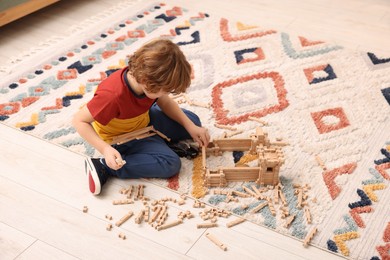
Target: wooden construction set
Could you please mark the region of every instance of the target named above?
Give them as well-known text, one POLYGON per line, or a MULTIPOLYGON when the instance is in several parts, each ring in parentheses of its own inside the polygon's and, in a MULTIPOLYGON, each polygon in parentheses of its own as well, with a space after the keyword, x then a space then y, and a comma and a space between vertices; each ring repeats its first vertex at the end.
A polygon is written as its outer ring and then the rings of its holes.
MULTIPOLYGON (((249 138, 227 138, 227 133, 221 138, 213 140, 208 147, 202 147, 202 169, 203 183, 205 187, 225 187, 228 182, 253 182, 265 188, 258 189, 255 184, 250 187, 242 185, 244 192, 235 191, 227 192, 227 200, 238 201, 237 197, 247 198, 252 197, 265 201, 249 211, 255 214, 267 205, 275 217, 276 213, 273 203, 278 203, 279 197, 283 203, 281 217, 286 219, 283 227, 288 228, 295 219, 295 215, 289 213, 287 202, 282 191, 282 186, 279 182, 279 175, 280 169, 284 162, 284 156, 281 148, 287 144, 280 141, 270 142, 268 134, 257 126, 255 133, 251 134, 249 138), (254 168, 246 165, 238 165, 234 167, 220 167, 211 170, 206 163, 207 156, 219 156, 226 151, 239 151, 246 152, 258 162, 254 168), (271 188, 275 198, 265 196, 261 193, 271 188)), ((139 224, 146 222, 158 231, 173 227, 182 224, 185 218, 193 218, 194 214, 187 210, 179 213, 177 219, 166 223, 168 214, 166 202, 170 201, 182 206, 187 195, 182 195, 180 199, 166 198, 148 203, 149 199, 144 196, 144 185, 139 185, 134 189, 133 185, 127 189, 123 189, 119 192, 125 195, 125 198, 111 201, 113 205, 122 205, 133 204, 135 200, 143 201, 144 207, 135 217, 134 223, 139 224)), ((221 209, 212 208, 204 210, 198 214, 205 222, 196 224, 196 228, 218 228, 217 217, 227 218, 232 213, 221 209)), ((167 137, 150 126, 115 138, 111 144, 121 144, 132 140, 145 138, 156 134, 169 141, 167 137)), ((296 208, 301 209, 307 205, 305 193, 309 187, 297 185, 295 189, 295 194, 298 198, 296 208)), ((114 223, 117 228, 134 216, 134 211, 130 210, 114 223)), ((223 250, 227 251, 227 246, 221 242, 213 235, 207 232, 205 236, 223 250)), ((304 239, 303 246, 307 246, 317 231, 317 228, 313 228, 304 239)), ((225 225, 229 228, 243 222, 245 218, 239 217, 225 225)), ((206 204, 195 198, 193 208, 205 208, 206 204)), ((304 208, 307 223, 311 225, 311 215, 308 208, 304 208)), ((110 231, 114 228, 113 223, 109 223, 105 230, 110 231)), ((127 239, 124 233, 120 232, 118 238, 127 239)), ((112 221, 113 217, 107 214, 105 219, 112 221)), ((88 213, 88 207, 84 205, 83 212, 88 213)), ((118 158, 118 163, 122 164, 127 163, 118 158)), ((220 192, 221 196, 226 192, 214 190, 214 193, 220 192)))
POLYGON ((226 186, 228 182, 236 182, 241 181, 254 182, 260 185, 269 185, 276 186, 279 182, 279 176, 280 168, 284 162, 284 156, 281 147, 287 144, 286 143, 280 142, 269 142, 268 134, 259 127, 257 127, 255 132, 248 138, 226 138, 214 139, 207 148, 205 147, 202 148, 202 165, 204 180, 204 185, 207 187, 222 187, 226 186), (257 161, 258 163, 256 167, 241 166, 231 167, 223 167, 221 166, 216 169, 211 169, 207 166, 206 157, 212 155, 218 156, 227 151, 242 151, 257 156, 257 161))

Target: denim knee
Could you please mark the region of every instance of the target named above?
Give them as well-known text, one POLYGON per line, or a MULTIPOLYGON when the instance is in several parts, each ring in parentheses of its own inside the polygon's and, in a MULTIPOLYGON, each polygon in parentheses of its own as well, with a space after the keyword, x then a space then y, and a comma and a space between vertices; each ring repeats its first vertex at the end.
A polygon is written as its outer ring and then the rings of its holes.
POLYGON ((162 178, 169 178, 179 173, 181 168, 181 161, 179 156, 173 158, 168 162, 166 163, 165 167, 161 167, 159 176, 162 178))

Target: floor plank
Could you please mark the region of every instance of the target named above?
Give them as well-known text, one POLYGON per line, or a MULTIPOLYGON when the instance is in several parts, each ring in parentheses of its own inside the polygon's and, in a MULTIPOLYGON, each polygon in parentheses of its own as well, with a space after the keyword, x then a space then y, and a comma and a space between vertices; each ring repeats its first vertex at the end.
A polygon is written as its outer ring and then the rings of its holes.
POLYGON ((33 244, 25 251, 16 258, 14 259, 20 260, 41 259, 46 259, 67 260, 75 260, 79 259, 65 252, 40 241, 37 241, 33 244))
POLYGON ((178 253, 173 250, 136 235, 119 228, 111 232, 106 231, 106 222, 90 214, 86 214, 81 211, 26 188, 1 176, 0 189, 0 210, 2 213, 0 217, 0 221, 8 225, 22 230, 30 236, 37 237, 42 241, 54 247, 83 259, 125 259, 132 256, 137 257, 141 256, 149 259, 154 259, 163 257, 166 259, 187 259, 182 254, 178 253), (122 241, 118 236, 119 231, 125 233, 128 238, 122 241), (12 211, 8 210, 12 207, 12 211), (148 250, 151 248, 155 250, 148 250))
POLYGON ((36 239, 10 226, 0 222, 0 259, 13 259, 19 255, 24 251, 36 241, 36 239))

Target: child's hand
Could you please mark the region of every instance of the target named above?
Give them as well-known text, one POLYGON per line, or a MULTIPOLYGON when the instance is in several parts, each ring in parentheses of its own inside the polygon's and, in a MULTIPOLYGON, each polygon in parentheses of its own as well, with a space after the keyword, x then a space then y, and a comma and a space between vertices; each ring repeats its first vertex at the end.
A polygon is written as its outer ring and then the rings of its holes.
POLYGON ((108 146, 108 147, 104 149, 103 154, 107 166, 114 170, 117 170, 121 168, 125 163, 120 154, 116 149, 110 146, 108 146))
POLYGON ((199 145, 200 147, 205 146, 206 148, 210 140, 210 136, 207 129, 203 127, 199 127, 195 125, 190 129, 188 129, 188 131, 195 142, 196 141, 199 145))

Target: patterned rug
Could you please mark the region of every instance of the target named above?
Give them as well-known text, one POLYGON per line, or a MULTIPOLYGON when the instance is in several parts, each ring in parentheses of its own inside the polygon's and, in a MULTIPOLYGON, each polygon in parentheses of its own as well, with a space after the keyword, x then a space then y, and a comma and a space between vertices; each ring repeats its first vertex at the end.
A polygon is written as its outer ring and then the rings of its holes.
MULTIPOLYGON (((319 230, 311 241, 315 245, 354 259, 389 259, 390 255, 390 169, 390 52, 383 56, 377 53, 353 51, 324 41, 264 28, 259 24, 247 24, 244 19, 236 21, 200 10, 191 10, 184 7, 150 2, 139 4, 137 9, 123 6, 91 25, 85 23, 71 36, 41 55, 19 62, 16 71, 2 77, 1 82, 0 119, 3 123, 45 140, 64 146, 73 151, 90 156, 96 155, 95 150, 80 138, 70 124, 72 115, 91 98, 97 85, 115 70, 126 65, 126 57, 146 41, 159 36, 167 37, 181 46, 193 68, 193 83, 187 94, 176 99, 182 106, 197 113, 214 138, 235 133, 217 125, 234 126, 238 132, 231 138, 248 137, 260 125, 272 140, 282 140, 289 144, 283 148, 285 162, 280 172, 280 191, 286 198, 286 204, 274 200, 273 208, 269 205, 253 214, 253 209, 265 200, 252 198, 229 197, 223 191, 241 191, 253 187, 253 183, 229 183, 227 188, 206 194, 201 199, 245 217, 252 221, 281 233, 303 239, 314 226, 319 230), (291 224, 286 225, 286 221, 291 214, 295 216, 291 224), (303 198, 303 206, 298 204, 303 198), (311 214, 309 220, 305 212, 311 214)), ((182 192, 193 193, 196 188, 194 168, 196 160, 183 159, 183 168, 179 175, 169 180, 151 180, 156 183, 182 192)), ((232 164, 246 155, 237 153, 225 153, 220 157, 208 157, 208 163, 215 166, 232 164)), ((270 187, 257 187, 271 198, 273 191, 270 187)))

